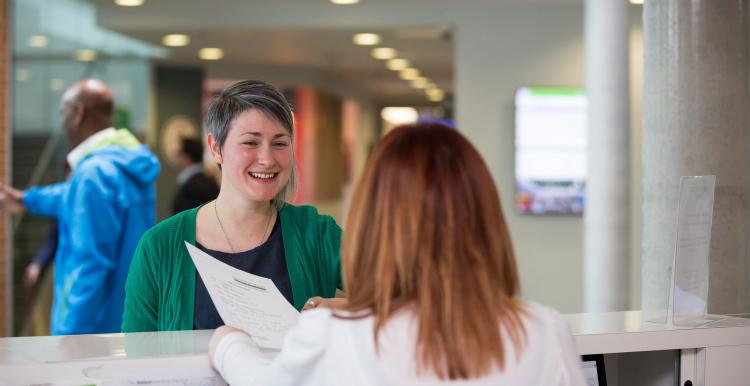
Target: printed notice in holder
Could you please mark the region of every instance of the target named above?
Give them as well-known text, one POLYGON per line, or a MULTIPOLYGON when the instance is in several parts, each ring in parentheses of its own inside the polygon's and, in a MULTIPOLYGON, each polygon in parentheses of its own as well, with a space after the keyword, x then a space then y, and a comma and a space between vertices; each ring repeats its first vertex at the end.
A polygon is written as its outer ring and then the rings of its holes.
POLYGON ((716 176, 691 176, 681 178, 677 219, 676 240, 676 246, 673 264, 674 269, 671 290, 671 305, 672 321, 673 325, 694 326, 701 326, 712 321, 707 314, 710 246, 716 176))
POLYGON ((286 299, 270 279, 251 274, 237 269, 217 260, 194 246, 186 242, 187 249, 200 275, 219 314, 226 325, 242 329, 249 334, 254 342, 261 348, 274 349, 281 349, 284 337, 287 331, 296 324, 299 313, 286 299))

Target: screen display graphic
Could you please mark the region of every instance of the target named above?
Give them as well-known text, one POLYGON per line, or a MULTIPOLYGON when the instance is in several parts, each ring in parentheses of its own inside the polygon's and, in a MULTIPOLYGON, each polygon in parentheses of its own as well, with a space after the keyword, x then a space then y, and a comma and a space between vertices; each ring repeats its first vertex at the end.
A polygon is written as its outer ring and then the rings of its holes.
POLYGON ((535 215, 556 214, 580 215, 584 209, 587 166, 587 98, 583 89, 571 88, 555 88, 526 87, 517 89, 515 99, 515 117, 516 121, 515 146, 516 207, 519 213, 535 215))

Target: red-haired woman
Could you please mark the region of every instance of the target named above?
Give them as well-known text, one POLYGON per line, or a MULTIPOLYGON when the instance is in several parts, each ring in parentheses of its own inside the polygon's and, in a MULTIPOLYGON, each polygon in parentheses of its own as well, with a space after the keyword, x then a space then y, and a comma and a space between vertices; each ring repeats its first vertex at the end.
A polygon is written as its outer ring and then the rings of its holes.
POLYGON ((518 299, 519 280, 511 241, 493 180, 478 152, 458 131, 439 125, 414 125, 395 129, 379 143, 355 192, 345 228, 342 257, 347 304, 334 309, 320 308, 303 313, 296 328, 287 335, 283 350, 268 368, 253 365, 254 346, 248 335, 226 326, 217 330, 211 342, 210 360, 229 384, 276 385, 411 385, 461 381, 461 385, 584 385, 579 358, 564 319, 554 310, 518 299))

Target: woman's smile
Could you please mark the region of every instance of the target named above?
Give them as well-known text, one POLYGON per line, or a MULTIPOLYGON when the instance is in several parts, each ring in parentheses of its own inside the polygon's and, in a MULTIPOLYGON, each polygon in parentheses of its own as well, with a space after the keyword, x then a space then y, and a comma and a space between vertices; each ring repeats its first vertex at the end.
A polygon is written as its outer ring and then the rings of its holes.
POLYGON ((279 173, 266 173, 252 172, 247 173, 254 179, 259 181, 262 182, 271 182, 276 179, 279 173))

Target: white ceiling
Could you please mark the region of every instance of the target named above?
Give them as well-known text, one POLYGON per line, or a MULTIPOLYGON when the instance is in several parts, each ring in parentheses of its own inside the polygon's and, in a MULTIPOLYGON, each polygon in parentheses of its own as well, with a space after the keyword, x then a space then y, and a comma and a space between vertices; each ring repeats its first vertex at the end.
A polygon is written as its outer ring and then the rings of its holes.
MULTIPOLYGON (((168 58, 157 62, 181 65, 204 66, 210 76, 242 78, 253 77, 247 71, 254 68, 277 69, 282 73, 301 72, 316 74, 325 79, 338 79, 377 101, 422 104, 427 104, 423 91, 409 87, 408 81, 400 80, 396 73, 385 68, 385 62, 370 57, 371 47, 358 46, 352 43, 352 36, 359 32, 375 32, 383 37, 381 45, 395 48, 401 57, 408 58, 419 71, 448 93, 453 90, 453 70, 454 52, 451 27, 444 23, 383 26, 376 21, 357 28, 367 16, 366 8, 358 6, 333 6, 326 0, 285 0, 249 1, 147 0, 142 7, 128 8, 115 6, 111 0, 89 0, 97 9, 98 25, 155 45, 161 45, 162 36, 169 33, 184 33, 190 36, 191 42, 187 47, 169 48, 168 58), (206 62, 197 58, 197 51, 203 47, 219 47, 225 50, 225 58, 218 62, 206 62), (325 16, 343 10, 344 14, 336 20, 360 20, 343 25, 311 13, 320 12, 325 16), (232 20, 226 16, 247 14, 247 18, 237 17, 232 20), (297 12, 291 21, 284 18, 291 12, 297 12), (306 13, 311 17, 305 18, 298 13, 306 13)), ((377 0, 379 6, 397 7, 410 5, 430 9, 442 0, 377 0)))

